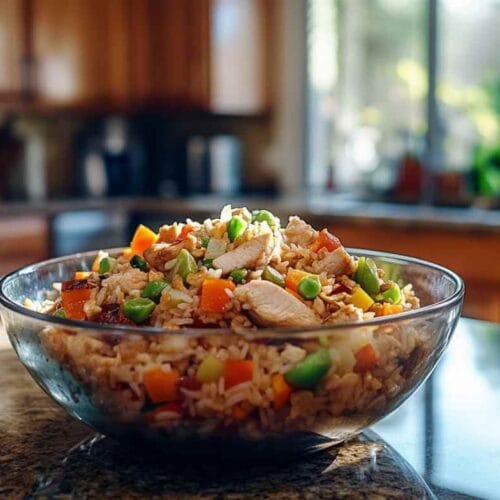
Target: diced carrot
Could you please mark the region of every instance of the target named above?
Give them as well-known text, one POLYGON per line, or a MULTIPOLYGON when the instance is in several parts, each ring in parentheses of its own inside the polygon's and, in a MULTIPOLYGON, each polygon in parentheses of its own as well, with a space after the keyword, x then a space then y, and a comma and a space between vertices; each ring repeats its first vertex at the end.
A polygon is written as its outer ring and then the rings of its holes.
POLYGON ((230 359, 225 361, 224 372, 225 388, 226 390, 232 387, 248 381, 251 381, 253 377, 253 361, 249 360, 240 360, 230 359))
POLYGON ((187 224, 185 224, 182 228, 180 233, 178 239, 182 241, 183 240, 187 237, 189 233, 193 231, 193 227, 187 224))
POLYGON ((171 402, 179 399, 179 392, 178 388, 179 374, 175 369, 167 372, 158 367, 154 369, 150 370, 144 374, 144 384, 148 395, 151 400, 156 403, 163 402, 171 402))
POLYGON ((354 367, 354 371, 362 373, 372 370, 376 365, 378 361, 378 357, 372 345, 371 344, 367 344, 357 351, 355 355, 356 362, 354 367))
POLYGON ((91 287, 86 280, 70 280, 62 283, 61 300, 62 298, 62 307, 65 311, 66 317, 70 319, 81 320, 85 320, 84 303, 90 298, 91 292, 91 287))
POLYGON ((394 304, 384 303, 381 307, 377 309, 376 314, 378 316, 385 316, 389 315, 396 314, 403 312, 403 306, 399 304, 394 304))
POLYGON ((177 238, 171 242, 172 246, 179 243, 186 239, 189 233, 193 231, 193 227, 189 225, 185 224, 182 228, 177 238))
POLYGON ((235 283, 229 280, 214 278, 208 278, 203 281, 200 305, 201 310, 205 312, 223 313, 226 306, 231 300, 225 290, 228 289, 232 291, 235 289, 235 283))
POLYGON ((248 417, 252 410, 252 409, 251 405, 237 404, 232 407, 232 417, 237 421, 241 421, 248 417))
POLYGON ((74 279, 76 280, 80 280, 87 279, 90 275, 91 273, 87 271, 76 271, 74 274, 74 279))
POLYGON ((311 248, 314 252, 318 252, 320 249, 325 248, 330 252, 331 252, 342 246, 340 241, 337 237, 333 235, 326 229, 321 230, 318 237, 315 241, 311 246, 311 248))
POLYGON ((302 278, 311 274, 304 271, 293 269, 289 269, 285 279, 285 286, 294 292, 298 292, 298 285, 302 278))
POLYGON ((149 423, 155 423, 158 421, 158 417, 163 413, 175 413, 182 416, 182 406, 180 402, 174 401, 175 402, 170 402, 159 406, 146 414, 146 418, 149 423))
POLYGON ((141 224, 137 228, 135 232, 130 245, 133 253, 136 255, 142 256, 144 251, 156 242, 157 238, 157 234, 147 227, 141 224))
POLYGON ((282 408, 288 401, 292 392, 292 388, 285 379, 282 374, 277 374, 272 376, 272 386, 274 394, 274 405, 276 409, 282 408))

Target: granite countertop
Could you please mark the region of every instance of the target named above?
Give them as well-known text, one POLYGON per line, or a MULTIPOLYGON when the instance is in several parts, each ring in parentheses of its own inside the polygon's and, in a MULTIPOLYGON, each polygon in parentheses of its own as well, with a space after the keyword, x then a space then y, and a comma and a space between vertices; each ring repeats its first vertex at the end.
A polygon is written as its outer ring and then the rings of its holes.
POLYGON ((143 454, 109 438, 97 436, 86 426, 70 417, 36 386, 11 349, 4 344, 0 351, 2 374, 0 378, 0 470, 0 497, 13 498, 167 498, 375 498, 497 498, 500 490, 500 434, 498 427, 500 400, 500 325, 462 318, 448 350, 432 377, 401 408, 353 441, 285 465, 270 466, 185 462, 169 462, 168 455, 143 454))
POLYGON ((131 212, 153 212, 177 215, 184 217, 188 214, 194 218, 216 215, 224 204, 230 203, 234 206, 248 206, 252 208, 266 207, 281 216, 296 214, 319 222, 327 216, 329 222, 362 224, 384 223, 391 226, 404 227, 444 228, 450 230, 489 232, 500 233, 500 210, 489 210, 481 208, 453 208, 419 205, 408 205, 360 200, 344 195, 329 193, 303 193, 292 196, 270 197, 228 197, 216 195, 202 195, 189 197, 166 199, 149 197, 145 198, 79 199, 49 201, 36 203, 8 203, 0 204, 0 217, 19 215, 41 215, 52 216, 62 212, 78 210, 97 210, 131 212))

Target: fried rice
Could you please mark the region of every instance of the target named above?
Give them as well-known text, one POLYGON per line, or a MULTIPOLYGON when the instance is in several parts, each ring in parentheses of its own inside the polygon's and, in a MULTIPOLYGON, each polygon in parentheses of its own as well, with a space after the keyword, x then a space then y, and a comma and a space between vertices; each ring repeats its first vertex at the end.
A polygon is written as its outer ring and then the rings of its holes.
POLYGON ((336 237, 325 229, 318 231, 295 215, 282 228, 279 219, 266 210, 254 211, 226 206, 218 218, 162 226, 157 234, 141 225, 130 246, 117 254, 98 252, 90 270, 83 269, 64 283, 56 283, 43 304, 28 300, 25 305, 50 314, 97 323, 158 327, 158 333, 100 332, 98 328, 86 331, 51 325, 42 332, 41 339, 48 352, 85 387, 95 405, 121 422, 138 422, 157 429, 208 433, 227 428, 246 436, 257 437, 272 432, 329 428, 334 420, 353 414, 364 415, 376 414, 402 393, 431 349, 431 334, 426 328, 410 329, 402 322, 391 325, 350 328, 350 323, 360 323, 378 316, 392 316, 420 307, 411 284, 388 280, 370 259, 351 257, 336 237), (283 327, 307 331, 308 335, 288 335, 283 327), (328 330, 327 326, 341 324, 346 327, 328 330))

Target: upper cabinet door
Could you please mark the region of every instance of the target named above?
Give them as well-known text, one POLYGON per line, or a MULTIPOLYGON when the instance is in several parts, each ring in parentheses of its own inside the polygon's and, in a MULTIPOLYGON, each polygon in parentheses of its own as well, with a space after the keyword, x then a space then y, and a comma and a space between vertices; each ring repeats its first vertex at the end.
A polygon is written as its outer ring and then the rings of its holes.
POLYGON ((100 0, 30 0, 32 22, 32 41, 34 65, 34 93, 39 104, 70 106, 101 106, 120 105, 127 101, 130 94, 128 51, 129 43, 128 34, 129 0, 104 1, 100 0))
POLYGON ((142 0, 135 4, 135 12, 132 22, 133 56, 132 61, 135 94, 139 101, 153 106, 200 110, 223 114, 254 114, 267 111, 269 104, 268 57, 270 36, 271 0, 142 0))
POLYGON ((22 75, 24 62, 24 44, 25 40, 23 0, 0 0, 0 99, 19 97, 24 89, 22 75))
POLYGON ((212 0, 210 15, 210 83, 209 106, 211 111, 226 114, 252 114, 266 111, 269 106, 270 91, 269 74, 270 32, 272 12, 271 0, 212 0))
POLYGON ((131 19, 132 83, 134 97, 137 102, 149 107, 185 109, 207 109, 209 96, 208 68, 209 62, 209 12, 210 0, 133 0, 133 14, 131 19))

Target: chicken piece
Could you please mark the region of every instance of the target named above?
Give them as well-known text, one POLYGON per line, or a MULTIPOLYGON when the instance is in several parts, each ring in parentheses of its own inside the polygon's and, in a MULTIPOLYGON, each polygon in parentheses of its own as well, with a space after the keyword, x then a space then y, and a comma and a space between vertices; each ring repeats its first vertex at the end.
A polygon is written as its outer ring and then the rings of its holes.
POLYGON ((318 232, 312 228, 312 227, 297 216, 291 216, 288 224, 284 231, 285 236, 288 243, 292 243, 297 245, 303 247, 309 246, 318 236, 318 232))
POLYGON ((295 327, 319 325, 320 321, 309 307, 292 295, 277 285, 268 281, 260 280, 254 280, 245 285, 237 287, 234 293, 236 297, 240 302, 248 304, 250 308, 248 312, 255 322, 261 326, 272 326, 295 327))
POLYGON ((179 253, 186 245, 186 239, 175 244, 163 243, 156 243, 144 251, 144 258, 152 268, 160 270, 165 270, 165 264, 176 257, 179 253))
POLYGON ((330 252, 320 260, 313 262, 312 266, 315 273, 319 273, 324 272, 328 275, 335 275, 350 274, 355 271, 355 264, 353 259, 342 246, 331 252, 330 252))
POLYGON ((254 268, 260 265, 265 265, 269 262, 273 249, 273 235, 270 233, 264 233, 240 245, 233 250, 225 253, 213 260, 213 268, 222 270, 222 274, 227 274, 235 269, 244 268, 254 268))
POLYGON ((165 243, 171 243, 175 242, 178 238, 181 232, 181 228, 179 224, 175 223, 171 225, 164 225, 160 227, 159 231, 158 242, 165 243))

